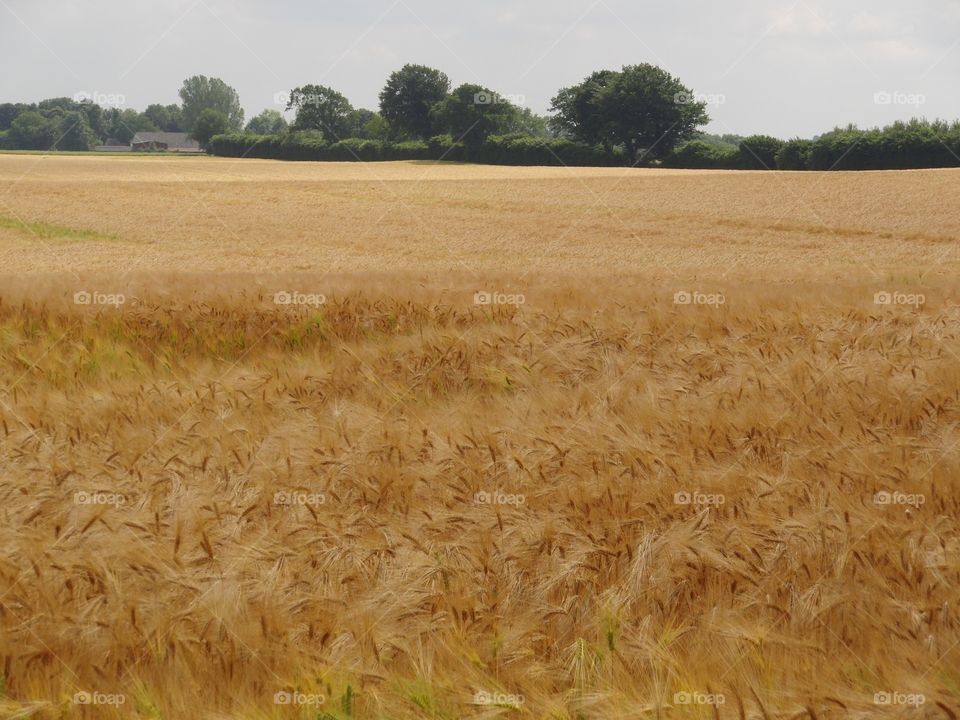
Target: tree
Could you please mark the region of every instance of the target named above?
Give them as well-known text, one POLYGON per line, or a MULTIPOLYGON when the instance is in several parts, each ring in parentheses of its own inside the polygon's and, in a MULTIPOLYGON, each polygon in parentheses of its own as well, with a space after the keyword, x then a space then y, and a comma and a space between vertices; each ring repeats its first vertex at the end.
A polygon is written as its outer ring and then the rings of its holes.
POLYGON ((350 131, 350 115, 353 110, 352 106, 345 96, 329 87, 318 85, 305 85, 292 90, 286 109, 297 111, 293 127, 294 131, 313 130, 322 131, 328 141, 333 142, 346 138, 350 131))
POLYGON ((547 118, 536 114, 529 108, 516 108, 515 115, 506 122, 507 126, 505 132, 510 133, 520 133, 534 137, 545 139, 551 137, 551 133, 549 127, 547 118))
POLYGON ((593 73, 580 84, 560 90, 557 96, 552 99, 551 110, 555 115, 548 120, 550 127, 556 135, 591 144, 602 143, 603 120, 600 116, 597 105, 597 95, 618 74, 614 71, 603 70, 593 73))
POLYGON ((227 117, 230 129, 240 131, 243 126, 244 113, 236 90, 218 78, 210 78, 200 75, 186 79, 179 92, 182 103, 182 126, 188 132, 192 132, 201 113, 206 109, 218 110, 227 117))
POLYGON ((381 114, 397 135, 411 137, 417 139, 427 139, 433 135, 435 129, 432 124, 431 111, 434 105, 444 99, 450 90, 450 82, 447 75, 438 70, 421 65, 409 64, 391 74, 384 88, 379 95, 381 114))
POLYGON ((166 132, 185 132, 186 130, 182 123, 182 111, 179 105, 173 104, 168 105, 154 104, 150 104, 146 109, 143 114, 159 129, 166 132))
POLYGON ((58 127, 56 123, 35 111, 27 111, 18 115, 13 121, 9 130, 7 139, 10 147, 16 149, 39 150, 48 150, 52 148, 58 137, 58 127))
POLYGON ((29 105, 21 103, 4 103, 0 105, 0 131, 8 130, 18 115, 24 112, 37 110, 36 105, 29 105))
POLYGON ((116 139, 122 143, 129 143, 137 132, 154 132, 160 130, 146 115, 129 108, 124 110, 114 108, 107 111, 105 121, 108 137, 116 139))
POLYGON ((97 137, 90 126, 85 113, 79 110, 65 112, 60 120, 58 130, 58 138, 55 145, 58 150, 87 151, 97 143, 97 137))
POLYGON ((650 63, 624 67, 620 72, 608 71, 595 72, 578 85, 562 89, 553 100, 552 108, 556 114, 551 120, 551 126, 558 132, 580 141, 593 144, 601 143, 608 147, 622 146, 631 160, 637 163, 640 159, 665 157, 679 141, 693 137, 697 127, 709 121, 705 103, 696 101, 692 91, 668 73, 650 63))
POLYGON ((695 101, 693 92, 664 70, 649 64, 625 67, 597 92, 595 101, 602 124, 601 139, 612 145, 623 145, 629 158, 636 162, 649 158, 658 158, 667 155, 677 143, 693 136, 698 126, 708 123, 706 103, 695 101))
POLYGON ((385 119, 378 112, 361 108, 352 111, 348 119, 349 127, 349 137, 374 140, 388 140, 390 136, 389 127, 385 119))
POLYGON ((454 141, 458 141, 469 147, 478 147, 489 135, 509 132, 512 123, 517 119, 519 112, 516 107, 500 98, 497 94, 482 86, 474 84, 465 84, 454 89, 452 93, 436 104, 431 113, 431 120, 441 132, 450 134, 454 141))
POLYGON ((785 143, 781 140, 770 136, 760 135, 754 135, 742 139, 738 147, 742 168, 759 170, 766 169, 777 169, 777 155, 785 143))
POLYGON ((226 133, 230 128, 229 119, 222 111, 211 108, 207 108, 201 112, 190 135, 205 149, 209 143, 210 139, 215 135, 226 133))
POLYGON ((280 112, 276 110, 267 109, 252 119, 247 125, 245 131, 249 133, 261 135, 267 135, 280 134, 288 127, 288 123, 280 112))

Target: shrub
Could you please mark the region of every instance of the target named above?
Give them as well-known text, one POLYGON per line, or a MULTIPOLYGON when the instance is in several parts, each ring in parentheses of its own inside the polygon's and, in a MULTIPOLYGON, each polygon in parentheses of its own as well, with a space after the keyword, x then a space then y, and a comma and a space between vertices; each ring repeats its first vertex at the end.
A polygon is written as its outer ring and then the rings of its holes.
POLYGON ((810 169, 810 158, 813 142, 809 140, 801 139, 797 138, 784 143, 777 152, 775 157, 777 170, 806 170, 810 169))
POLYGON ((732 169, 738 166, 739 151, 731 148, 726 148, 700 141, 691 141, 676 148, 663 162, 663 167, 691 169, 732 169))
POLYGON ((768 170, 776 169, 776 155, 784 145, 783 141, 773 137, 764 135, 754 135, 741 139, 738 148, 738 166, 743 169, 768 170))

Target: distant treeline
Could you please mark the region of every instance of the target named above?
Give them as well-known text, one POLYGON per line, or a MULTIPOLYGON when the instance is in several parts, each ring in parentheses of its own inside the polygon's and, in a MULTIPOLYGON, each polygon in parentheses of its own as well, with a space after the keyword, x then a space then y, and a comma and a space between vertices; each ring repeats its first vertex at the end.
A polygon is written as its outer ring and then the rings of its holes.
MULTIPOLYGON (((680 143, 667 155, 652 165, 677 169, 789 170, 874 170, 960 167, 960 123, 912 121, 895 123, 882 129, 862 130, 855 127, 839 128, 812 139, 781 140, 770 136, 707 136, 680 143)), ((362 139, 347 139, 329 144, 319 137, 294 132, 276 135, 228 134, 213 137, 207 150, 214 155, 289 160, 340 161, 441 160, 508 165, 628 166, 633 164, 621 148, 588 145, 565 138, 541 138, 518 133, 488 136, 479 146, 457 142, 449 135, 437 136, 427 141, 394 142, 362 139)))
POLYGON ((880 129, 861 130, 853 126, 835 129, 811 140, 797 139, 785 141, 767 136, 751 136, 732 142, 728 136, 722 140, 713 136, 681 143, 663 162, 664 166, 673 168, 779 170, 874 170, 960 167, 960 122, 927 121, 915 119, 907 122, 898 122, 880 129))
POLYGON ((185 80, 179 92, 181 104, 149 106, 143 113, 123 107, 123 96, 80 92, 73 98, 53 98, 34 104, 0 104, 0 149, 55 150, 89 150, 98 145, 126 144, 138 131, 186 132, 211 154, 291 160, 360 161, 423 159, 514 165, 636 166, 702 169, 863 170, 960 166, 960 124, 914 120, 876 129, 839 128, 812 139, 782 140, 767 136, 710 136, 699 130, 708 123, 707 96, 698 95, 660 67, 642 64, 594 72, 580 83, 558 90, 547 118, 522 107, 522 95, 502 95, 478 83, 453 87, 445 73, 422 65, 407 65, 391 74, 379 95, 379 110, 354 108, 343 94, 325 85, 306 84, 273 96, 274 105, 295 115, 291 124, 279 109, 266 109, 244 125, 244 113, 236 90, 220 79, 195 76, 185 80))
POLYGON ((302 161, 378 161, 401 160, 443 160, 505 165, 548 166, 619 166, 625 164, 622 152, 584 145, 564 138, 541 138, 520 133, 487 136, 480 145, 457 142, 449 135, 434 136, 428 142, 413 141, 396 142, 351 138, 328 144, 323 139, 302 133, 289 133, 280 135, 228 134, 213 136, 207 151, 218 156, 260 158, 302 161))

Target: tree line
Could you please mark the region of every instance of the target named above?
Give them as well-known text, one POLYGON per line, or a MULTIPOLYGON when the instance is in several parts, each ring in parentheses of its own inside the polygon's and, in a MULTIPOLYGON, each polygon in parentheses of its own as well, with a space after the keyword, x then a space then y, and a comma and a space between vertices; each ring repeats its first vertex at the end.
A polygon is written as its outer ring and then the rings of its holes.
POLYGON ((341 92, 321 84, 305 84, 282 94, 279 104, 294 116, 290 124, 279 109, 265 110, 245 124, 238 92, 222 80, 199 75, 186 79, 180 89, 180 104, 152 104, 143 111, 101 106, 94 97, 48 99, 35 104, 0 104, 0 149, 86 150, 109 141, 127 144, 137 131, 186 132, 212 154, 296 160, 351 160, 440 159, 515 165, 638 165, 695 168, 811 170, 937 167, 960 166, 960 124, 915 120, 879 129, 838 128, 817 138, 785 141, 767 136, 711 136, 699 130, 709 121, 705 103, 677 78, 655 65, 641 64, 595 72, 577 84, 560 89, 552 99, 549 117, 541 116, 483 85, 468 83, 453 87, 445 72, 421 65, 408 64, 390 75, 380 93, 378 109, 355 108, 341 92))

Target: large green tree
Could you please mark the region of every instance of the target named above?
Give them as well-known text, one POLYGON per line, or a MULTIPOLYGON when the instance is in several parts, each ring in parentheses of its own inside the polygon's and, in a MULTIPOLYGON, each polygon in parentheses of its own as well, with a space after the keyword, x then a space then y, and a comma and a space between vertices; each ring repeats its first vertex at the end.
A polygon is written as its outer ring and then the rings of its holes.
POLYGON ((182 103, 182 124, 187 132, 192 132, 201 113, 206 109, 218 110, 227 117, 230 129, 240 131, 243 126, 244 114, 237 91, 220 79, 197 75, 185 80, 179 92, 182 103))
POLYGON ((245 129, 247 133, 262 135, 269 135, 282 133, 288 127, 288 123, 279 111, 271 109, 266 109, 249 121, 245 129))
POLYGON ((286 110, 295 110, 296 114, 293 126, 294 131, 315 130, 323 132, 327 141, 334 142, 348 137, 350 133, 350 116, 354 109, 345 96, 329 87, 309 84, 291 90, 286 110))
POLYGON ((431 118, 437 128, 468 147, 480 146, 489 135, 509 132, 519 116, 517 107, 501 99, 492 91, 482 86, 474 84, 465 84, 456 88, 446 97, 435 105, 431 113, 431 118))
POLYGON ((180 106, 175 104, 166 105, 158 104, 151 104, 146 109, 143 114, 160 130, 167 132, 185 132, 187 131, 182 122, 182 111, 180 106))
POLYGON ((381 114, 365 108, 352 110, 348 120, 350 128, 349 133, 350 137, 374 140, 388 140, 390 136, 388 124, 381 114))
POLYGON ((39 150, 50 150, 58 138, 59 123, 35 111, 27 111, 21 113, 13 120, 7 136, 10 147, 16 149, 39 150))
POLYGON ((433 135, 435 129, 432 124, 431 111, 434 105, 444 99, 450 90, 450 81, 446 74, 438 70, 421 65, 409 64, 391 74, 379 96, 381 114, 397 136, 418 139, 426 139, 433 135))
POLYGON ((136 132, 154 132, 160 130, 146 115, 130 108, 121 110, 114 108, 107 111, 105 121, 108 137, 116 139, 123 143, 129 143, 136 132))
POLYGON ((219 110, 211 108, 207 108, 201 112, 190 135, 198 142, 202 148, 206 149, 211 138, 215 135, 222 134, 226 132, 230 129, 229 120, 225 114, 219 110))
POLYGON ((697 102, 692 91, 667 72, 649 63, 624 67, 620 72, 606 71, 594 73, 579 85, 561 90, 551 103, 556 114, 552 120, 553 127, 583 142, 623 147, 633 162, 664 157, 680 142, 695 135, 697 127, 709 121, 705 103, 697 102))
POLYGON ((8 130, 17 116, 24 112, 37 110, 36 105, 29 105, 21 103, 2 103, 0 106, 0 131, 8 130))
POLYGON ((65 112, 59 120, 58 137, 56 144, 57 150, 87 151, 97 144, 98 138, 90 126, 86 114, 78 110, 65 112))
POLYGON ((600 116, 597 104, 597 94, 618 74, 614 71, 603 70, 593 73, 582 82, 573 86, 561 89, 552 100, 551 111, 555 113, 548 122, 555 134, 590 144, 602 143, 603 120, 600 116))

